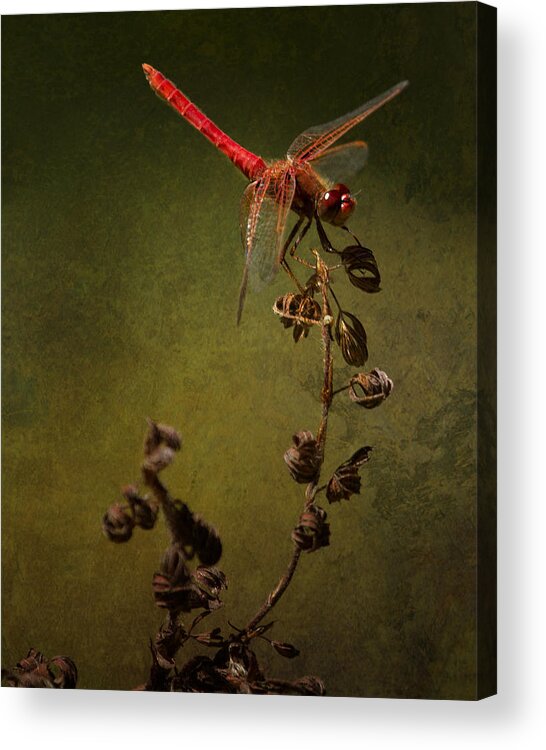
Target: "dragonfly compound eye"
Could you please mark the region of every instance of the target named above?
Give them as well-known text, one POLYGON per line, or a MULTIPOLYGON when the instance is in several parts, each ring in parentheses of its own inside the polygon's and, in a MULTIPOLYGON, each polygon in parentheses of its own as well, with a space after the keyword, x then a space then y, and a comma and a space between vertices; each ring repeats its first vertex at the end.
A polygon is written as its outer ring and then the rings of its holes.
POLYGON ((322 194, 318 202, 317 207, 318 214, 320 219, 336 226, 343 226, 352 213, 356 205, 356 201, 351 195, 349 188, 342 184, 336 184, 329 190, 322 194))

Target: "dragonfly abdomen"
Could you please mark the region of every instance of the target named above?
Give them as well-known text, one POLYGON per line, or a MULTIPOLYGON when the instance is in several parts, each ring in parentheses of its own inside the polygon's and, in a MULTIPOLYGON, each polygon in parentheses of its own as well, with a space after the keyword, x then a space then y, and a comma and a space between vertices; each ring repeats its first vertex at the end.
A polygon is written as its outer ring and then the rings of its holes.
POLYGON ((255 180, 265 169, 266 165, 262 158, 245 149, 232 139, 218 127, 169 80, 161 73, 149 65, 143 64, 143 69, 150 85, 157 95, 164 100, 180 115, 196 128, 237 166, 250 181, 255 180))

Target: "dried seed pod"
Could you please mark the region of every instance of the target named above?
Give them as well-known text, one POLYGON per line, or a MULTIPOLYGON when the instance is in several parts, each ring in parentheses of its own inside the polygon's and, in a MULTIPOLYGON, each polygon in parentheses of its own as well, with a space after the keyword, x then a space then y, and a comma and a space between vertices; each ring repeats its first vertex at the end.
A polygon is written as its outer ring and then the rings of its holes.
POLYGON ((144 450, 145 456, 149 456, 162 444, 168 447, 174 451, 180 450, 181 446, 181 438, 179 433, 171 426, 158 423, 148 417, 147 421, 148 425, 148 431, 145 439, 144 450))
POLYGON ((172 612, 184 611, 189 612, 193 606, 194 599, 192 586, 189 584, 177 584, 167 576, 159 572, 154 574, 152 582, 153 593, 155 602, 158 607, 167 609, 172 612))
POLYGON ((300 516, 299 523, 292 532, 292 539, 296 546, 302 551, 311 552, 325 546, 329 546, 330 526, 326 521, 327 515, 326 511, 320 507, 312 504, 300 516))
POLYGON ((357 317, 345 311, 340 311, 337 317, 334 332, 335 338, 337 343, 340 347, 344 358, 347 363, 354 366, 360 366, 364 364, 368 358, 367 337, 364 327, 357 317))
POLYGON ((320 459, 317 442, 311 432, 307 431, 300 431, 293 436, 293 445, 285 452, 284 457, 285 462, 292 477, 297 483, 308 483, 316 479, 320 468, 320 459))
POLYGON ((151 647, 154 649, 158 664, 163 670, 169 670, 175 666, 175 657, 180 647, 188 636, 185 630, 180 624, 169 619, 167 623, 161 626, 155 637, 155 645, 151 647))
POLYGON ((289 659, 292 659, 298 656, 300 652, 296 647, 291 644, 285 642, 281 642, 272 640, 271 643, 272 647, 282 656, 289 659))
POLYGON ((208 632, 201 633, 191 637, 198 642, 208 646, 214 646, 218 647, 224 645, 224 640, 222 636, 220 627, 217 627, 212 630, 208 632))
POLYGON ((68 689, 76 687, 77 677, 77 669, 75 663, 68 656, 57 656, 50 660, 46 659, 42 653, 34 649, 30 649, 26 657, 19 662, 13 670, 2 670, 2 680, 6 685, 11 687, 68 689))
POLYGON ((290 293, 276 299, 272 310, 281 317, 281 321, 285 328, 293 327, 293 336, 296 343, 302 336, 307 337, 311 326, 320 322, 322 313, 319 303, 312 298, 312 291, 308 294, 290 293))
POLYGON ((368 409, 374 408, 380 405, 389 395, 393 388, 393 382, 386 373, 376 368, 369 372, 365 372, 359 373, 350 379, 349 388, 349 396, 353 402, 368 409))
POLYGON ((184 665, 172 681, 171 688, 172 691, 203 693, 234 693, 238 692, 236 688, 223 672, 225 671, 216 667, 213 661, 209 657, 203 656, 195 656, 184 665))
POLYGON ((118 543, 127 542, 131 537, 135 523, 133 518, 126 507, 117 502, 110 507, 104 515, 102 521, 102 530, 106 537, 111 541, 118 543))
POLYGON ((222 571, 215 567, 200 566, 196 568, 193 574, 194 579, 199 586, 204 586, 214 595, 216 595, 223 590, 227 588, 227 580, 225 575, 222 571))
POLYGON ((34 671, 47 662, 47 661, 43 653, 33 648, 30 648, 26 656, 17 663, 16 668, 17 669, 23 672, 27 672, 34 671))
POLYGON ((186 563, 186 556, 179 544, 172 544, 165 552, 161 562, 160 571, 155 573, 152 582, 154 597, 157 606, 174 611, 191 611, 193 587, 191 580, 191 575, 186 563))
POLYGON ((376 293, 380 291, 380 285, 381 279, 376 260, 372 251, 360 245, 354 245, 345 248, 341 253, 341 258, 343 265, 351 283, 355 286, 364 291, 370 293, 376 293))
POLYGON ((54 679, 53 681, 56 688, 63 689, 76 689, 78 674, 77 668, 73 660, 66 656, 54 656, 48 663, 48 668, 54 679))
POLYGON ((359 474, 359 469, 363 464, 369 460, 369 454, 373 448, 366 446, 357 451, 345 462, 337 468, 328 483, 326 493, 327 498, 329 503, 338 502, 344 499, 349 500, 352 494, 360 494, 361 478, 359 474))
POLYGON ((291 684, 296 691, 303 695, 313 695, 320 696, 325 694, 325 687, 323 681, 316 677, 312 676, 306 676, 292 682, 291 684))

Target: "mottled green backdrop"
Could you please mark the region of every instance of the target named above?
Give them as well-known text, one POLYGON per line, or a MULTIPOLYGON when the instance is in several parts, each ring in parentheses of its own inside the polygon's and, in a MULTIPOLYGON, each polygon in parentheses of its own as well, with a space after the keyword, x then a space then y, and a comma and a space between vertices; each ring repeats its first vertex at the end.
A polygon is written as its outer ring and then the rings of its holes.
MULTIPOLYGON (((476 228, 475 223, 475 4, 449 4, 7 17, 2 24, 3 234, 3 665, 12 665, 33 645, 48 654, 67 653, 78 663, 81 688, 130 688, 146 679, 149 660, 148 641, 162 618, 153 604, 150 582, 166 540, 164 529, 137 533, 128 545, 112 545, 100 534, 101 513, 117 498, 119 486, 137 479, 146 415, 178 426, 184 437, 184 449, 165 478, 172 489, 219 529, 226 549, 221 565, 231 581, 224 608, 213 624, 243 623, 253 614, 287 562, 303 496, 286 471, 282 456, 296 429, 317 430, 322 351, 316 332, 296 346, 270 310, 275 296, 289 289, 285 278, 249 298, 240 329, 234 323, 242 265, 237 212, 245 181, 222 155, 152 95, 139 66, 146 61, 165 73, 232 137, 265 157, 280 157, 300 130, 340 115, 407 77, 412 86, 354 132, 370 142, 369 165, 350 187, 361 192, 352 228, 376 254, 383 278, 381 295, 365 295, 343 284, 344 305, 362 318, 369 334, 370 366, 385 369, 396 383, 392 397, 379 409, 364 412, 342 397, 334 404, 326 461, 327 472, 365 443, 375 447, 360 497, 330 509, 331 546, 303 559, 293 584, 276 610, 276 637, 297 644, 302 656, 290 662, 262 647, 263 664, 276 676, 320 675, 331 695, 472 698, 476 688, 475 529, 476 228)), ((341 364, 340 379, 354 371, 341 364)))

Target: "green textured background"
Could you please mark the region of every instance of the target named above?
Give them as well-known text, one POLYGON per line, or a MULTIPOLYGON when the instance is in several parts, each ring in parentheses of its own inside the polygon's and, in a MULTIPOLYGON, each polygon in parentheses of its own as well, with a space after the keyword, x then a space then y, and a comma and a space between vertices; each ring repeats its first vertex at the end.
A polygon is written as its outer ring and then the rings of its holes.
MULTIPOLYGON (((294 431, 318 426, 321 348, 316 332, 296 347, 270 310, 274 296, 289 289, 285 278, 248 300, 241 329, 234 322, 242 264, 237 209, 245 181, 221 154, 153 96, 139 66, 147 61, 162 71, 238 142, 266 157, 282 157, 294 136, 310 125, 332 119, 407 77, 412 87, 354 132, 370 142, 370 164, 351 186, 362 191, 352 228, 377 255, 383 278, 381 295, 364 295, 341 280, 336 285, 346 308, 361 316, 369 334, 370 366, 385 369, 396 383, 393 395, 380 409, 365 413, 342 396, 333 405, 325 469, 332 469, 362 444, 374 445, 373 459, 364 469, 362 496, 330 509, 331 546, 303 559, 293 584, 277 608, 275 637, 296 643, 302 655, 291 663, 259 646, 263 664, 274 676, 320 675, 331 695, 474 698, 476 669, 475 514, 476 247, 475 242, 475 7, 473 3, 300 9, 3 17, 2 52, 3 194, 3 665, 13 664, 33 645, 48 654, 67 653, 78 663, 81 688, 130 688, 146 679, 149 657, 147 641, 162 618, 152 603, 150 582, 166 540, 164 529, 137 533, 128 545, 113 546, 100 534, 100 518, 123 484, 137 480, 146 415, 179 426, 186 444, 165 479, 171 488, 219 529, 226 549, 221 564, 230 581, 225 610, 214 616, 215 624, 248 620, 289 560, 291 531, 302 504, 302 488, 291 481, 281 459, 294 431)), ((354 371, 340 363, 338 382, 354 371)))

